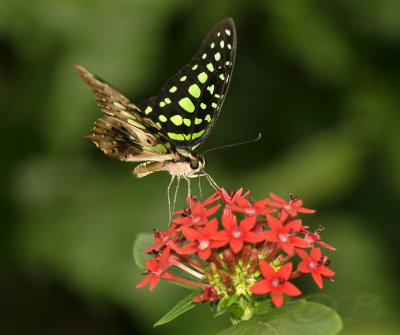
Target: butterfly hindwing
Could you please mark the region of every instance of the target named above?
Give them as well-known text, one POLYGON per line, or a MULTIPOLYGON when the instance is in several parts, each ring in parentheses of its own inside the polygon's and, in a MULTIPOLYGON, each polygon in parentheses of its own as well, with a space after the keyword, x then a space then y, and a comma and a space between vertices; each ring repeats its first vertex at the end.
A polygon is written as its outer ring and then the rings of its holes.
POLYGON ((166 83, 157 96, 151 98, 140 104, 144 111, 145 115, 152 119, 161 130, 163 134, 179 148, 186 148, 192 151, 204 142, 214 125, 220 112, 230 81, 235 59, 236 49, 236 30, 232 19, 225 19, 220 22, 211 30, 202 43, 199 50, 189 63, 184 67, 166 83))
POLYGON ((97 103, 102 111, 106 115, 96 121, 93 128, 92 133, 88 138, 94 142, 107 155, 128 161, 162 161, 175 159, 175 151, 173 143, 161 132, 159 127, 150 118, 146 117, 138 107, 129 101, 129 99, 105 82, 97 77, 82 66, 75 66, 77 72, 81 77, 92 89, 95 95, 97 103))

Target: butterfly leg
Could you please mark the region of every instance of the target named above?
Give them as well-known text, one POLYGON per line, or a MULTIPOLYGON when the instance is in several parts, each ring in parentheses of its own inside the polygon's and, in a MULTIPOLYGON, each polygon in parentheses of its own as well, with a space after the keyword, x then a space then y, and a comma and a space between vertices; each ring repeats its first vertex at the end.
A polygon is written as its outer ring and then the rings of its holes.
POLYGON ((198 175, 198 184, 200 199, 202 203, 203 200, 202 195, 201 182, 200 175, 198 175))
POLYGON ((172 208, 172 215, 175 211, 175 207, 177 196, 178 191, 180 182, 180 178, 181 177, 177 176, 177 182, 176 189, 174 194, 174 198, 172 208))
MULTIPOLYGON (((169 226, 172 218, 171 206, 170 195, 170 189, 173 182, 175 178, 175 175, 172 175, 171 178, 170 182, 167 189, 168 204, 169 214, 169 222, 168 226, 169 226)), ((179 179, 178 180, 179 182, 179 179)))

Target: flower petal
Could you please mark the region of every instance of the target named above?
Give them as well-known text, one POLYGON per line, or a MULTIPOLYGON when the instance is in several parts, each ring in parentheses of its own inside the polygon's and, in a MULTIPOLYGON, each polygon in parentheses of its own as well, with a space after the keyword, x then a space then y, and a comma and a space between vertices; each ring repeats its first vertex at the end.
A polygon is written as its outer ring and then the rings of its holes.
POLYGON ((283 285, 283 292, 288 295, 291 296, 297 296, 301 294, 301 291, 293 284, 287 281, 283 285))
POLYGON ((273 303, 276 307, 281 307, 283 303, 284 299, 283 294, 279 292, 272 292, 271 295, 271 299, 273 303))
POLYGON ((261 262, 260 260, 259 266, 262 274, 264 278, 271 280, 271 279, 275 278, 276 274, 276 272, 275 270, 267 261, 263 260, 261 262))
POLYGON ((316 262, 318 262, 320 260, 321 256, 321 249, 319 248, 313 248, 310 253, 310 257, 316 262))
POLYGON ((240 223, 240 229, 243 233, 243 231, 248 231, 252 229, 256 223, 256 217, 250 217, 243 219, 240 223))
POLYGON ((314 271, 311 273, 314 280, 317 285, 321 288, 323 288, 323 285, 322 278, 319 272, 318 271, 314 271))
POLYGON ((206 260, 210 257, 211 253, 211 249, 209 248, 207 248, 203 250, 199 250, 197 254, 199 258, 205 261, 206 260))
POLYGON ((231 217, 223 215, 221 219, 222 224, 225 229, 229 231, 235 230, 237 225, 237 222, 231 217))
POLYGON ((265 294, 269 292, 270 292, 270 286, 269 281, 265 279, 261 280, 260 280, 253 285, 250 289, 250 291, 254 294, 265 294))
POLYGON ((241 239, 232 238, 230 242, 230 246, 233 252, 236 253, 237 253, 242 249, 243 245, 243 240, 241 239))
POLYGON ((259 234, 252 232, 246 231, 248 232, 244 232, 242 238, 244 240, 251 243, 257 243, 262 241, 264 239, 259 234))
POLYGON ((282 224, 279 220, 274 217, 270 215, 267 215, 267 222, 269 226, 270 226, 273 231, 279 232, 283 230, 283 228, 282 224))
POLYGON ((290 262, 289 262, 285 264, 277 271, 277 276, 278 276, 286 280, 290 277, 290 275, 292 272, 293 264, 290 262))

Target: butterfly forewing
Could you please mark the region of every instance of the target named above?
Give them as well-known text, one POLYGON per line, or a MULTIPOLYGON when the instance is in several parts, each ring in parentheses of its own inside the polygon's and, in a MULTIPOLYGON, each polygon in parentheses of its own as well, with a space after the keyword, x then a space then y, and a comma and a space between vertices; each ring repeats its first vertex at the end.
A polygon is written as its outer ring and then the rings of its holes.
POLYGON ((153 120, 156 125, 160 128, 162 133, 172 141, 175 147, 193 150, 204 142, 218 117, 229 85, 234 64, 236 51, 236 33, 233 20, 225 19, 217 24, 205 38, 199 50, 189 63, 184 67, 166 83, 157 96, 150 98, 139 105, 143 110, 145 115, 153 120))

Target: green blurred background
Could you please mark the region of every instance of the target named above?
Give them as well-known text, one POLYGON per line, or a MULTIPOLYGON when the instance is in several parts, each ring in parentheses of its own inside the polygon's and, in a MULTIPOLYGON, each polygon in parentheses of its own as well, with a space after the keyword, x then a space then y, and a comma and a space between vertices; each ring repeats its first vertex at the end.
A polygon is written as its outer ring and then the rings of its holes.
MULTIPOLYGON (((142 277, 131 256, 132 244, 138 233, 165 227, 168 213, 166 195, 169 176, 162 172, 137 181, 131 174, 132 165, 109 159, 84 138, 100 114, 90 90, 73 71, 73 64, 84 65, 107 80, 136 102, 156 94, 166 80, 192 57, 206 34, 220 19, 231 16, 235 19, 238 35, 238 49, 234 74, 224 107, 216 126, 202 150, 256 137, 259 131, 264 135, 260 142, 207 154, 207 170, 224 188, 235 189, 244 186, 257 200, 273 192, 286 198, 289 192, 298 193, 307 207, 317 209, 316 215, 304 217, 304 223, 315 229, 321 224, 327 229, 321 234, 326 242, 337 247, 337 252, 327 252, 336 275, 334 283, 326 283, 322 292, 310 280, 297 282, 304 292, 336 309, 344 320, 344 334, 398 334, 399 266, 398 220, 394 215, 400 204, 400 96, 400 2, 396 0, 287 1, 277 0, 244 1, 132 0, 69 0, 53 1, 1 0, 0 5, 0 89, 2 164, 0 259, 0 334, 7 334, 188 334, 212 334, 230 325, 226 317, 214 318, 205 304, 164 327, 153 329, 152 325, 187 292, 167 283, 161 283, 153 293, 135 287, 142 277)), ((211 188, 204 182, 204 193, 211 194, 211 188)), ((183 206, 184 186, 177 207, 183 206)))

